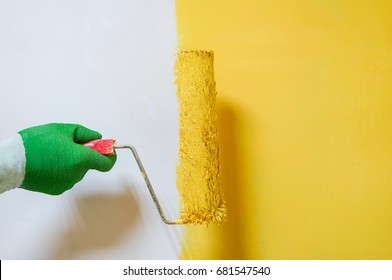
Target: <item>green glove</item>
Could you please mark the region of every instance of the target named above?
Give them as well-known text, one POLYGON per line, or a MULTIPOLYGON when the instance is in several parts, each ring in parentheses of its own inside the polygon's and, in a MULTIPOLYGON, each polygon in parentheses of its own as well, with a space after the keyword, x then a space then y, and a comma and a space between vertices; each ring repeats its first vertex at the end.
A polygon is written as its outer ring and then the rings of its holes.
POLYGON ((101 134, 76 124, 64 124, 54 123, 25 129, 19 132, 22 138, 25 149, 26 162, 25 177, 21 187, 28 190, 54 195, 58 195, 70 189, 83 178, 89 169, 93 169, 105 172, 110 170, 113 166, 116 160, 116 155, 112 156, 104 156, 93 150, 82 145, 78 144, 101 138, 101 134))

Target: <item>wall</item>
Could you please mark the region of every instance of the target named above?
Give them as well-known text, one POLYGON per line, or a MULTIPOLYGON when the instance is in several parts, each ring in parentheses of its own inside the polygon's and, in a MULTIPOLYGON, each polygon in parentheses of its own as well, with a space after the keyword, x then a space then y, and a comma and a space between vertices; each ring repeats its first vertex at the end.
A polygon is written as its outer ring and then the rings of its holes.
MULTIPOLYGON (((170 217, 177 217, 178 197, 175 185, 175 165, 177 158, 177 105, 175 93, 173 70, 176 50, 175 11, 174 1, 75 1, 21 1, 0 0, 0 72, 1 120, 0 139, 4 139, 20 130, 35 125, 51 122, 79 123, 100 131, 106 137, 115 138, 118 142, 133 144, 137 149, 164 208, 170 217)), ((84 180, 63 195, 55 197, 15 189, 0 195, 0 259, 168 259, 177 258, 180 250, 180 227, 166 227, 159 218, 136 164, 128 151, 118 151, 118 162, 110 173, 89 172, 84 180)))
POLYGON ((188 227, 182 253, 182 258, 275 259, 388 259, 392 258, 392 64, 392 20, 390 16, 391 1, 271 1, 267 0, 253 1, 198 1, 176 0, 179 49, 210 49, 215 51, 215 70, 218 91, 219 125, 222 164, 221 175, 227 199, 229 221, 225 226, 204 228, 188 227))
POLYGON ((177 103, 175 97, 173 69, 175 49, 214 49, 218 100, 219 128, 222 166, 221 176, 229 210, 229 222, 221 227, 186 227, 186 236, 182 238, 183 227, 168 227, 161 223, 135 163, 125 151, 120 151, 117 164, 110 173, 89 172, 84 180, 64 195, 53 197, 17 189, 0 195, 0 258, 5 259, 166 259, 177 258, 181 250, 183 258, 273 259, 383 259, 392 257, 392 202, 391 93, 391 23, 389 1, 234 1, 176 0, 177 34, 174 1, 50 1, 0 0, 0 50, 1 140, 29 126, 50 122, 76 122, 100 131, 106 136, 136 146, 159 197, 170 218, 177 215, 178 200, 175 185, 175 166, 177 155, 177 103))

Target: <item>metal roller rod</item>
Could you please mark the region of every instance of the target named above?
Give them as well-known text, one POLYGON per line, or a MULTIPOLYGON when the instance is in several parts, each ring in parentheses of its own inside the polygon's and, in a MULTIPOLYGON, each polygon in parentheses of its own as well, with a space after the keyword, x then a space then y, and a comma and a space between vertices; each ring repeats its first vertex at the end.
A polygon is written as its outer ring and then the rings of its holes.
POLYGON ((116 149, 130 149, 136 161, 144 179, 151 196, 156 207, 161 217, 162 221, 166 224, 171 225, 175 225, 182 224, 181 221, 177 221, 169 220, 166 217, 164 213, 157 197, 149 179, 138 154, 136 150, 133 146, 129 145, 114 145, 115 150, 116 149))

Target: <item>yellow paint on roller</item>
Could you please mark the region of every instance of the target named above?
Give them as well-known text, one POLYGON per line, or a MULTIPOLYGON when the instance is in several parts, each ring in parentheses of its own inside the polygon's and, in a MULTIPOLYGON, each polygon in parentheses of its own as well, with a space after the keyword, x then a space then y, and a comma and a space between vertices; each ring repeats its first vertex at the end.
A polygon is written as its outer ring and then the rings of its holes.
POLYGON ((218 224, 225 220, 226 210, 219 179, 219 153, 216 120, 216 95, 213 63, 213 53, 208 51, 184 51, 179 53, 175 68, 177 77, 176 81, 180 115, 179 122, 179 163, 177 167, 177 187, 180 193, 181 201, 181 213, 180 218, 183 223, 200 224, 207 224, 211 222, 218 224))

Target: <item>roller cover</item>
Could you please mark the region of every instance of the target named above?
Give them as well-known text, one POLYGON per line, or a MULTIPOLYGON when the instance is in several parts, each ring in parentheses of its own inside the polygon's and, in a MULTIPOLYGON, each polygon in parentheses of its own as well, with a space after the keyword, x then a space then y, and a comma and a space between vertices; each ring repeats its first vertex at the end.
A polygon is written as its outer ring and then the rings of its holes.
POLYGON ((183 223, 197 224, 222 223, 226 217, 226 209, 219 178, 219 153, 217 129, 216 98, 216 93, 213 68, 214 60, 213 52, 207 51, 183 51, 178 54, 175 68, 176 74, 177 96, 179 103, 179 162, 177 168, 177 187, 180 194, 181 211, 180 218, 183 223))

